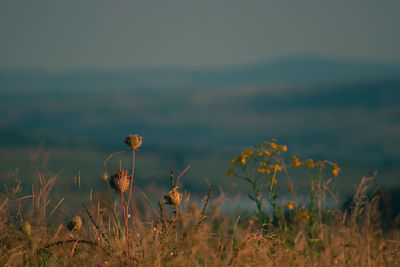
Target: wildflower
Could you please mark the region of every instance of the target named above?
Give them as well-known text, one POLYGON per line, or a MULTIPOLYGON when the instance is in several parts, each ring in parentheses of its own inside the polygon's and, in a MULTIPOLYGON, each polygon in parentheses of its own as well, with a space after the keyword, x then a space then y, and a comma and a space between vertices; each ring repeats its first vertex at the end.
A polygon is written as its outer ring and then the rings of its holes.
POLYGON ((274 176, 271 181, 272 184, 277 184, 277 181, 274 176))
POLYGON ((75 215, 67 225, 68 230, 73 231, 79 231, 82 225, 82 221, 81 217, 77 215, 76 217, 75 215))
POLYGON ((268 156, 271 156, 271 152, 269 150, 265 149, 263 149, 264 154, 268 156))
POLYGON ((242 164, 246 164, 246 157, 242 157, 240 160, 242 164))
POLYGON ((307 159, 305 162, 305 166, 309 167, 310 168, 315 168, 315 164, 313 160, 311 159, 307 159))
POLYGON ((319 159, 316 163, 316 166, 321 168, 325 168, 325 164, 320 160, 319 159))
POLYGON ((32 228, 30 223, 28 222, 24 222, 22 226, 21 225, 21 229, 22 233, 23 233, 28 236, 32 235, 31 234, 31 232, 32 228))
POLYGON ((335 177, 337 176, 339 171, 340 171, 340 169, 336 163, 333 164, 333 168, 332 172, 335 177))
POLYGON ((291 164, 292 167, 298 167, 302 165, 301 163, 296 156, 293 155, 291 158, 292 161, 291 164))
POLYGON ((298 210, 294 218, 295 221, 304 220, 309 220, 312 215, 312 213, 307 209, 303 206, 302 205, 301 209, 298 210))
POLYGON ((275 172, 278 171, 282 172, 282 170, 281 166, 280 166, 277 164, 273 165, 270 166, 271 169, 274 169, 275 172))
POLYGON ((294 209, 295 205, 294 201, 290 201, 290 202, 284 205, 284 207, 286 207, 290 210, 294 209))
POLYGON ((278 147, 274 142, 270 142, 268 145, 272 148, 276 150, 278 147))
POLYGON ((109 181, 110 186, 118 192, 122 192, 122 193, 126 192, 129 188, 130 183, 132 179, 132 176, 128 174, 128 172, 127 170, 123 170, 118 173, 113 175, 112 175, 109 181))
POLYGON ((167 205, 171 205, 176 206, 180 205, 182 197, 182 195, 178 190, 178 186, 175 186, 168 194, 164 196, 167 205))
POLYGON ((131 150, 139 151, 138 150, 138 149, 141 145, 142 147, 142 141, 143 137, 136 134, 134 135, 130 135, 125 138, 125 142, 131 150))
POLYGON ((236 168, 228 167, 228 170, 226 175, 229 177, 232 177, 233 175, 233 171, 234 173, 235 169, 236 168))
POLYGON ((279 150, 283 151, 287 151, 287 146, 285 145, 280 145, 278 146, 279 150))
POLYGON ((264 167, 262 168, 258 168, 257 171, 261 173, 265 173, 270 174, 270 170, 264 167))

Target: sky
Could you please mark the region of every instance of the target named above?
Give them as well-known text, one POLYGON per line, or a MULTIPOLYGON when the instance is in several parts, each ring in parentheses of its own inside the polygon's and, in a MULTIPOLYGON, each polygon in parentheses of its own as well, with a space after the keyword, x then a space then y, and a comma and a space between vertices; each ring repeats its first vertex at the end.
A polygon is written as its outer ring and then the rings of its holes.
POLYGON ((52 70, 86 68, 115 69, 172 66, 194 67, 225 66, 237 65, 269 60, 296 55, 317 55, 326 57, 365 61, 400 62, 400 1, 396 0, 333 0, 279 0, 273 1, 239 0, 145 0, 141 1, 129 0, 25 0, 0 0, 0 68, 33 69, 37 68, 52 70))

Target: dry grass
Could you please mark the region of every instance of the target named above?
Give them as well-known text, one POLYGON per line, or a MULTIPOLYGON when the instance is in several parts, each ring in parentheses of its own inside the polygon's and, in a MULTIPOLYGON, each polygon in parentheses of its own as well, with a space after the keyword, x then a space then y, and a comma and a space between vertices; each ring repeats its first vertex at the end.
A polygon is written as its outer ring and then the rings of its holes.
POLYGON ((400 262, 400 233, 396 225, 392 223, 389 228, 383 226, 382 213, 379 207, 379 194, 371 196, 369 192, 374 180, 374 176, 363 178, 354 197, 352 208, 346 211, 323 209, 314 216, 317 223, 313 226, 313 234, 310 235, 310 223, 306 217, 298 219, 301 209, 291 211, 266 228, 261 225, 257 216, 246 218, 236 217, 220 212, 220 206, 225 196, 212 197, 212 186, 202 202, 202 207, 197 207, 196 203, 191 201, 190 196, 180 191, 179 181, 181 175, 176 179, 171 168, 172 189, 165 192, 165 196, 160 197, 158 205, 153 205, 144 193, 133 190, 132 202, 124 202, 124 196, 116 194, 112 200, 98 194, 88 205, 84 204, 72 214, 66 212, 65 201, 61 200, 53 202, 50 198, 51 189, 57 178, 40 176, 38 186, 32 186, 32 193, 28 195, 21 195, 21 184, 4 185, 0 197, 0 266, 53 266, 62 265, 73 266, 77 265, 86 266, 327 266, 331 265, 344 266, 398 266, 400 262))

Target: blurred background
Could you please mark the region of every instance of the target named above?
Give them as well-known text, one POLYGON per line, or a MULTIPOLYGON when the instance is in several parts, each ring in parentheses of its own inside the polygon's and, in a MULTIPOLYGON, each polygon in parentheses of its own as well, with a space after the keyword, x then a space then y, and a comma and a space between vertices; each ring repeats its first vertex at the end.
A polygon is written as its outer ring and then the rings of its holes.
MULTIPOLYGON (((229 194, 235 194, 238 190, 229 186, 234 180, 225 176, 227 165, 246 147, 273 138, 288 146, 288 155, 295 154, 302 158, 326 159, 338 163, 342 170, 335 183, 342 195, 353 193, 355 184, 370 171, 378 170, 377 181, 388 190, 400 186, 400 1, 332 1, 310 0, 300 1, 172 0, 166 1, 78 0, 64 1, 45 0, 29 1, 2 0, 0 4, 0 180, 5 182, 16 172, 28 193, 39 172, 58 176, 55 191, 67 194, 74 191, 74 177, 81 177, 81 190, 88 192, 102 187, 103 162, 110 153, 127 149, 122 140, 129 134, 142 134, 144 145, 137 154, 136 180, 138 186, 146 192, 165 192, 169 182, 169 166, 173 165, 178 173, 190 164, 191 168, 182 179, 186 189, 195 194, 207 193, 207 180, 229 194)), ((109 172, 117 171, 119 159, 129 168, 129 154, 110 161, 109 172)), ((293 179, 299 192, 309 189, 310 181, 305 178, 293 179)))

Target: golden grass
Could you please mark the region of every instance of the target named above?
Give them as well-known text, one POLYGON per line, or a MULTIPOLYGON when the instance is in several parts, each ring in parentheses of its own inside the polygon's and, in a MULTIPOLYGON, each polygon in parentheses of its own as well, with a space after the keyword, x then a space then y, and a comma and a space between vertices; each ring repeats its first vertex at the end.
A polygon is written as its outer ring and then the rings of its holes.
MULTIPOLYGON (((275 218, 266 228, 259 216, 249 217, 237 217, 221 212, 220 208, 225 196, 212 197, 212 186, 199 207, 179 185, 181 175, 176 179, 171 167, 170 176, 172 189, 166 191, 164 196, 160 196, 158 204, 154 205, 148 197, 137 189, 132 191, 132 202, 126 202, 122 191, 111 198, 97 194, 89 204, 83 203, 81 208, 75 209, 73 215, 68 212, 64 198, 52 203, 51 196, 51 189, 56 182, 56 178, 39 175, 39 185, 33 186, 31 195, 21 195, 21 185, 18 181, 13 187, 4 185, 0 195, 0 266, 7 266, 173 266, 386 266, 398 266, 400 262, 400 233, 396 225, 392 223, 389 227, 384 227, 379 202, 379 195, 370 195, 369 190, 374 184, 374 177, 364 177, 357 189, 351 209, 346 211, 335 209, 319 209, 314 216, 315 223, 310 223, 310 216, 300 216, 304 210, 290 203, 281 208, 283 212, 274 214, 275 218), (310 224, 313 229, 310 235, 310 224)), ((239 164, 250 161, 251 155, 248 151, 241 157, 233 160, 239 164)), ((273 164, 274 175, 269 181, 275 186, 275 174, 279 168, 273 164)), ((286 147, 281 146, 279 151, 286 151, 286 147)), ((260 169, 259 173, 265 174, 264 169, 260 169)))

